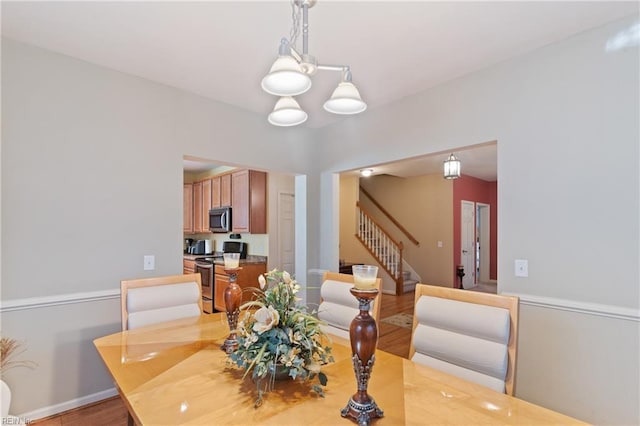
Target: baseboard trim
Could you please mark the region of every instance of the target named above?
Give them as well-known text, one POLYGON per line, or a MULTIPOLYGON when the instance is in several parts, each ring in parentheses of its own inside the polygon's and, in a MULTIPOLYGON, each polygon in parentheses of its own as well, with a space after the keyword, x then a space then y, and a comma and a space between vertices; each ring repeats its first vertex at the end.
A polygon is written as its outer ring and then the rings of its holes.
POLYGON ((91 302, 105 300, 120 298, 120 289, 112 289, 110 290, 105 290, 89 292, 72 293, 61 295, 38 297, 9 300, 0 302, 0 313, 23 310, 36 309, 54 306, 91 302))
POLYGON ((524 294, 514 293, 502 293, 500 294, 519 296, 521 305, 533 306, 552 309, 561 310, 624 320, 640 322, 640 310, 631 308, 577 301, 524 294))
POLYGON ((95 393, 54 405, 45 407, 18 415, 17 417, 29 419, 33 421, 55 415, 90 404, 118 395, 116 388, 111 388, 106 390, 95 393))

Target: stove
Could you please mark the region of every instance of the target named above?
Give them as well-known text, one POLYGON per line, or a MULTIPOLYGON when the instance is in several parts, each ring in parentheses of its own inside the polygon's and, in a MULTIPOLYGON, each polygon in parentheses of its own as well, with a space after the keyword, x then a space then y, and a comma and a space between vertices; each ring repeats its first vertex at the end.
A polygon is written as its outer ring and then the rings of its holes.
MULTIPOLYGON (((195 258, 195 272, 201 274, 203 309, 207 314, 214 312, 213 303, 215 280, 215 272, 214 265, 217 260, 223 260, 223 254, 215 254, 195 258)), ((232 241, 225 241, 223 244, 223 253, 240 253, 240 259, 246 259, 248 246, 246 242, 232 241)))

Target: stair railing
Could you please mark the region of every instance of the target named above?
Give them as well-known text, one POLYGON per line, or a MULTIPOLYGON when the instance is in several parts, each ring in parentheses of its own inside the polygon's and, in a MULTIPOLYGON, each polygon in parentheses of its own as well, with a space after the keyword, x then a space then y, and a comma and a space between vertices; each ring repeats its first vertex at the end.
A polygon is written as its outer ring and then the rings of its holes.
POLYGON ((376 260, 379 264, 394 280, 396 284, 396 289, 395 294, 400 295, 403 291, 402 255, 403 249, 403 243, 394 240, 375 220, 375 219, 362 208, 359 202, 356 202, 357 220, 357 228, 356 237, 376 260))
POLYGON ((370 193, 366 191, 366 189, 361 186, 359 188, 362 193, 369 198, 374 205, 379 209, 381 213, 387 217, 411 242, 418 246, 420 245, 419 241, 383 207, 370 193))

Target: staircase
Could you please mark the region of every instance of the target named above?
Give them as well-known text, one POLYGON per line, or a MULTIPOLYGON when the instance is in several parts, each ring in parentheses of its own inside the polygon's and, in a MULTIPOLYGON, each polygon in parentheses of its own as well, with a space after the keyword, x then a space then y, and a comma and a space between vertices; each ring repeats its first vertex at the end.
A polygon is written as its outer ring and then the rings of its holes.
POLYGON ((405 291, 403 283, 406 275, 402 272, 402 253, 403 247, 402 242, 395 241, 383 228, 379 226, 371 216, 357 204, 356 208, 358 217, 357 220, 357 231, 356 236, 364 246, 386 272, 392 277, 396 284, 396 295, 402 294, 405 291))
POLYGON ((403 293, 407 293, 412 292, 415 290, 416 284, 419 282, 416 280, 411 278, 411 272, 407 271, 403 271, 403 293))

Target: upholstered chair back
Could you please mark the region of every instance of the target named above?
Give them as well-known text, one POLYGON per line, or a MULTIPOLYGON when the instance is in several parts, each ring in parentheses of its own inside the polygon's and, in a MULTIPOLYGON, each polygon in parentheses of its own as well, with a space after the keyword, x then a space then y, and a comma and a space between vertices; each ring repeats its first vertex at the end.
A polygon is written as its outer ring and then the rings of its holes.
POLYGON ((198 317, 202 312, 201 285, 201 274, 195 274, 178 275, 121 281, 122 330, 132 329, 161 322, 190 317, 198 317))
MULTIPOLYGON (((349 340, 349 331, 351 322, 359 312, 357 299, 350 293, 350 289, 354 286, 353 276, 351 275, 332 272, 325 272, 323 276, 323 282, 321 288, 321 301, 318 311, 318 318, 327 323, 321 327, 324 332, 333 335, 349 340)), ((382 296, 380 293, 371 305, 370 313, 374 318, 378 319, 380 308, 380 301, 382 296)), ((376 289, 381 290, 381 278, 376 279, 376 289)))
POLYGON ((413 331, 409 357, 412 361, 418 362, 467 380, 489 387, 497 391, 513 395, 514 390, 518 325, 519 302, 517 297, 497 295, 419 284, 416 287, 413 331))

